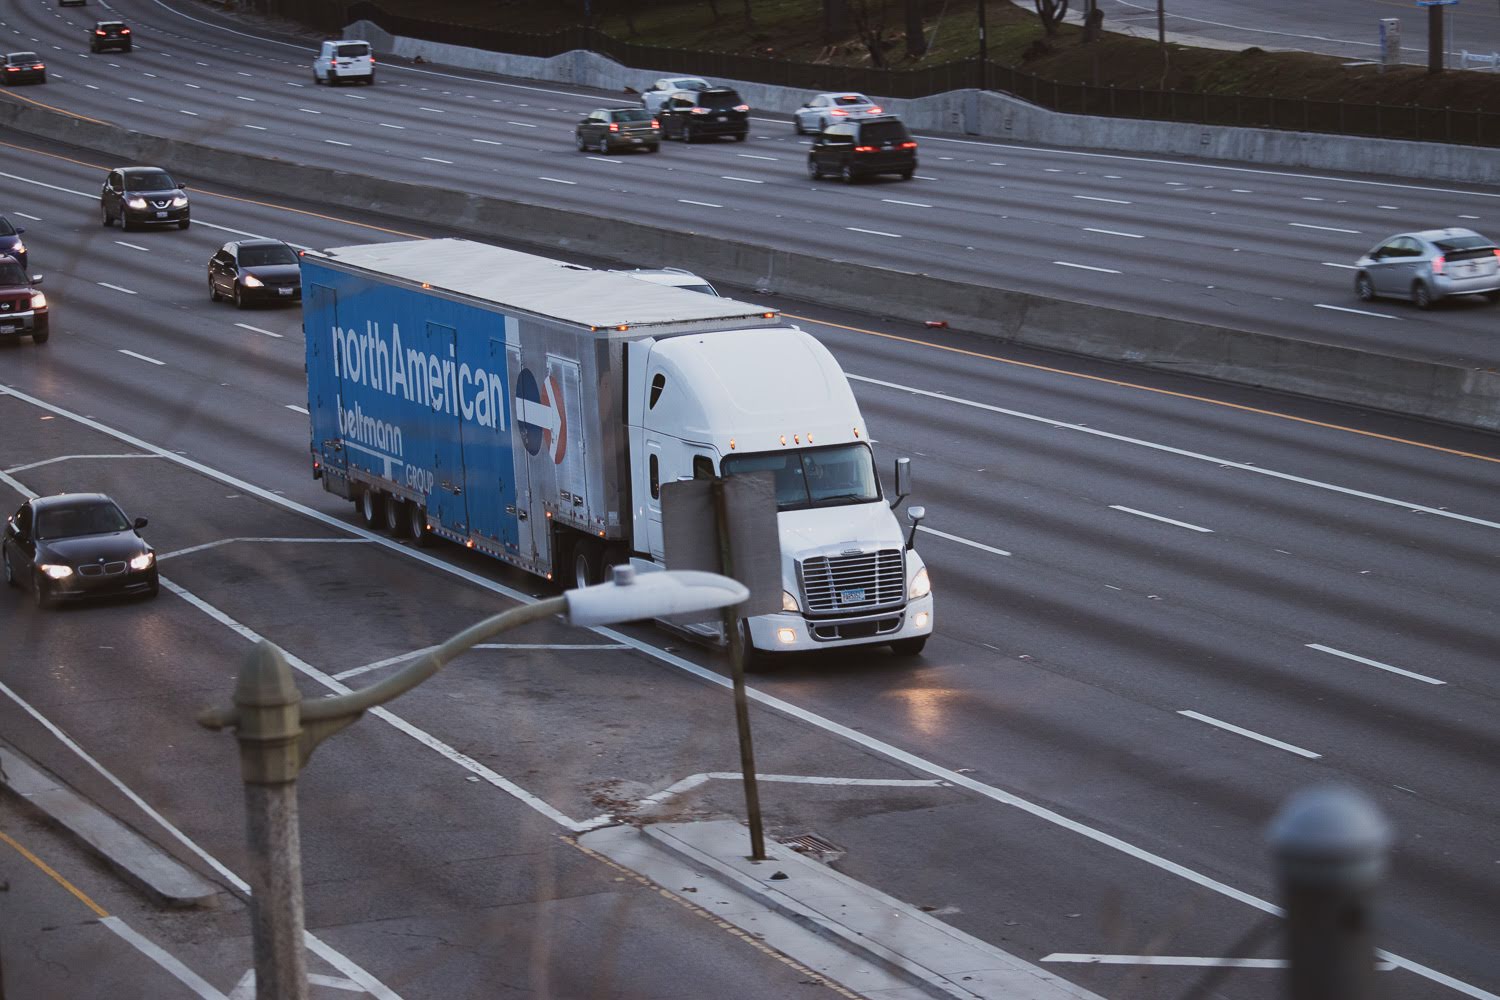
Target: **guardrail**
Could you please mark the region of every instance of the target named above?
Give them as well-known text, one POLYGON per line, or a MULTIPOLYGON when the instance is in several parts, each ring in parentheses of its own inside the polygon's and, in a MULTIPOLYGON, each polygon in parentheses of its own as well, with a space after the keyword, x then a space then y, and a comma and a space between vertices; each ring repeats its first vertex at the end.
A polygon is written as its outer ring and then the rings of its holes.
POLYGON ((1500 70, 1500 52, 1482 53, 1471 53, 1466 50, 1461 50, 1460 69, 1467 70, 1472 68, 1479 69, 1500 70))
MULTIPOLYGON (((989 89, 1004 92, 1036 105, 1062 113, 1494 147, 1500 147, 1500 110, 1370 104, 1257 94, 1223 94, 1063 83, 988 61, 985 78, 989 89)), ((524 56, 547 58, 576 50, 596 51, 626 66, 649 66, 663 73, 689 74, 816 91, 842 89, 863 91, 885 98, 919 98, 979 86, 978 60, 957 61, 911 70, 844 67, 730 53, 669 48, 622 41, 595 29, 577 27, 547 35, 513 32, 432 21, 389 13, 374 2, 356 2, 346 7, 346 23, 366 19, 395 35, 524 56)))

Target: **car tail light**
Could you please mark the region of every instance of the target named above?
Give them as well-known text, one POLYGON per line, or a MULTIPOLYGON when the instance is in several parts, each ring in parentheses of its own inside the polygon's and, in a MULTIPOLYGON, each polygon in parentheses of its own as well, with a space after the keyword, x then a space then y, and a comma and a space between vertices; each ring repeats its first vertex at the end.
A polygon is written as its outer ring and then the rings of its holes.
POLYGON ((42 63, 35 63, 31 68, 35 70, 43 70, 46 66, 42 63))
POLYGON ((126 28, 120 29, 120 35, 126 35, 130 34, 130 29, 126 28))
POLYGON ((19 71, 20 67, 10 66, 6 68, 8 72, 14 72, 19 71))
POLYGON ((612 132, 619 132, 619 127, 618 123, 611 122, 609 126, 608 130, 612 132))
POLYGON ((847 116, 848 112, 843 109, 834 109, 831 111, 831 115, 836 116, 847 116))
POLYGON ((106 35, 106 31, 102 29, 96 29, 96 35, 101 36, 101 37, 106 35))
POLYGON ((733 111, 734 110, 738 112, 748 112, 750 109, 747 104, 742 104, 734 107, 733 111))
POLYGON ((1494 251, 1493 251, 1496 257, 1500 257, 1500 248, 1495 248, 1494 251))
POLYGON ((883 109, 879 106, 872 106, 865 113, 873 115, 881 114, 883 109))
POLYGON ((872 153, 878 151, 878 147, 870 145, 854 146, 854 152, 859 153, 872 153))
POLYGON ((1445 256, 1440 255, 1434 258, 1431 262, 1431 268, 1433 275, 1442 274, 1444 270, 1446 262, 1445 256))
MULTIPOLYGON (((651 121, 651 128, 656 129, 660 129, 659 121, 654 118, 651 121)), ((1497 254, 1500 254, 1500 250, 1497 250, 1497 254)))
POLYGON ((372 66, 375 64, 376 60, 374 56, 370 54, 369 61, 372 66))
POLYGON ((918 144, 914 141, 906 141, 901 143, 899 148, 906 149, 916 149, 918 144))

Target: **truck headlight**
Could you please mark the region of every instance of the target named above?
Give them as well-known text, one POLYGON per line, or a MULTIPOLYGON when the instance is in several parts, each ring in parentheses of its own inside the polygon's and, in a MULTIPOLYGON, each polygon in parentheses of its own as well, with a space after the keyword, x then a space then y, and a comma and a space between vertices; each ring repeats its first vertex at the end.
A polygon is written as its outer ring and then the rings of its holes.
POLYGON ((908 597, 913 600, 928 596, 931 592, 931 586, 927 568, 923 566, 912 580, 908 590, 908 597))
POLYGON ((800 612, 800 607, 795 596, 788 591, 783 590, 782 611, 800 612))
POLYGON ((150 568, 154 562, 154 554, 149 552, 137 556, 131 559, 129 565, 132 570, 140 571, 150 568))
POLYGON ((43 310, 47 308, 47 300, 44 293, 37 291, 33 291, 30 296, 30 306, 32 310, 43 310))
POLYGON ((41 571, 49 577, 55 580, 59 580, 64 579, 72 575, 74 571, 72 567, 66 565, 56 564, 43 564, 39 567, 41 571))

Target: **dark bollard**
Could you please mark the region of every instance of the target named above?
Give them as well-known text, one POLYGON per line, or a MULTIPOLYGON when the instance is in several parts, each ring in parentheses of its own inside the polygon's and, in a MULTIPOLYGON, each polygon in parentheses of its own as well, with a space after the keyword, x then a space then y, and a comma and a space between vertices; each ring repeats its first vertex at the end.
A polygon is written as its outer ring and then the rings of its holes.
POLYGON ((1286 914, 1287 996, 1292 1000, 1367 1000, 1371 996, 1375 961, 1370 905, 1371 892, 1384 873, 1393 834, 1388 823, 1372 801, 1353 789, 1336 787, 1306 789, 1290 797, 1270 825, 1268 835, 1278 869, 1286 914))

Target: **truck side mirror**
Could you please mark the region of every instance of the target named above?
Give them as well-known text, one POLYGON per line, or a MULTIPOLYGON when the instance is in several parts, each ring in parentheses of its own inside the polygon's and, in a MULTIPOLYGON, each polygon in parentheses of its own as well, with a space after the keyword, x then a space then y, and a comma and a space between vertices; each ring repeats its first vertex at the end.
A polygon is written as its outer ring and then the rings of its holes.
POLYGON ((911 523, 911 530, 907 539, 906 548, 913 550, 915 549, 915 541, 918 525, 925 517, 925 506, 915 505, 908 509, 908 517, 911 523))
MULTIPOLYGON (((147 527, 148 521, 146 517, 136 517, 133 523, 133 529, 138 531, 147 527)), ((918 508, 913 508, 913 510, 920 509, 918 508)))
POLYGON ((896 459, 895 468, 895 489, 896 497, 891 503, 892 510, 898 507, 910 492, 911 484, 910 459, 906 457, 896 459))

